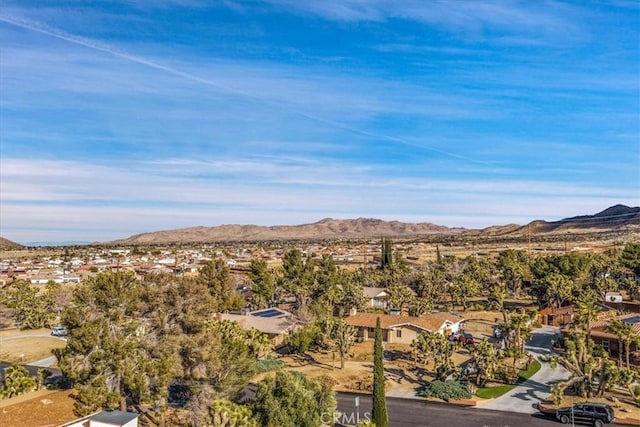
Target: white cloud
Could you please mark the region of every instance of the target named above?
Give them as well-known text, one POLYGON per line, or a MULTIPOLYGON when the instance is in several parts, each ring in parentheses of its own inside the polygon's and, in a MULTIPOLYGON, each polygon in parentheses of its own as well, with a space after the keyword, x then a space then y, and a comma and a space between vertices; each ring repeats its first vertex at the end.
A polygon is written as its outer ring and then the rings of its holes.
MULTIPOLYGON (((391 0, 335 0, 313 1, 281 0, 266 0, 267 2, 280 8, 306 14, 316 15, 329 20, 350 22, 357 21, 382 22, 396 18, 424 23, 453 32, 481 37, 485 31, 498 30, 516 34, 527 34, 529 40, 542 36, 550 40, 553 36, 557 43, 565 39, 584 39, 588 34, 576 23, 583 12, 578 7, 556 2, 547 2, 543 3, 502 0, 466 1, 450 0, 435 0, 427 2, 416 0, 395 1, 391 0)), ((520 43, 526 38, 520 37, 520 43)))
MULTIPOLYGON (((223 223, 254 223, 266 225, 308 222, 328 216, 377 216, 388 219, 427 221, 452 226, 484 226, 502 222, 523 222, 527 220, 597 212, 612 204, 623 202, 633 203, 634 195, 621 190, 548 181, 542 182, 503 180, 403 178, 385 178, 369 170, 352 170, 346 165, 324 165, 311 162, 304 167, 273 163, 233 165, 223 173, 233 175, 233 179, 175 176, 148 169, 149 165, 106 166, 68 161, 46 161, 26 159, 2 159, 1 170, 0 218, 5 235, 26 240, 47 240, 45 229, 69 231, 68 239, 96 240, 124 237, 123 234, 199 225, 215 225, 223 223)), ((207 170, 211 164, 173 159, 156 165, 186 167, 197 171, 207 170)))

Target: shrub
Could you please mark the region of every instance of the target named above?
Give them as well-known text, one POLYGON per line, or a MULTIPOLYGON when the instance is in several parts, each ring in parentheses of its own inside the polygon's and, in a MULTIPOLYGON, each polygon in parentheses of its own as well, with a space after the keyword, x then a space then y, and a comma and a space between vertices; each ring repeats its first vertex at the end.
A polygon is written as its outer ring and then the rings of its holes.
POLYGON ((258 374, 259 373, 267 372, 269 371, 273 371, 281 368, 284 364, 282 361, 278 360, 273 360, 267 359, 269 360, 258 360, 256 364, 258 374))
POLYGON ((36 382, 29 374, 26 368, 20 365, 12 365, 5 370, 5 386, 0 391, 1 395, 8 398, 12 397, 32 391, 36 386, 36 382))
POLYGON ((425 389, 420 392, 420 395, 426 397, 432 397, 448 401, 451 399, 470 399, 472 396, 467 386, 457 381, 445 381, 445 382, 437 380, 430 383, 425 389))
POLYGON ((288 343, 294 353, 302 354, 308 351, 312 344, 316 341, 318 334, 317 328, 313 325, 307 325, 302 329, 295 333, 289 338, 288 343))

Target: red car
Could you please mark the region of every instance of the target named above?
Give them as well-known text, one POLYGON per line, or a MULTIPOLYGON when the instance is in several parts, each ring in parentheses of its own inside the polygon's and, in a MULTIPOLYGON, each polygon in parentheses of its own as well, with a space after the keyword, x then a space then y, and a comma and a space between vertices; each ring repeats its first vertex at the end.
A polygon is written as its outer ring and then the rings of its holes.
POLYGON ((458 341, 464 345, 472 345, 475 343, 474 338, 471 334, 467 333, 461 333, 458 337, 458 341))

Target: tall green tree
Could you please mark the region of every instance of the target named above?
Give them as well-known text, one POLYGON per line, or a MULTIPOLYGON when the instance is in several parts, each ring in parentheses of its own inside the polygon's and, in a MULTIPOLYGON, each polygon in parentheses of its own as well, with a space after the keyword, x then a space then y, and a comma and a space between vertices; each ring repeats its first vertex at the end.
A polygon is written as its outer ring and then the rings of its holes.
POLYGON ((400 283, 396 283, 386 288, 389 300, 390 307, 397 309, 402 313, 414 302, 415 298, 413 291, 407 286, 400 283))
POLYGON ((214 298, 216 306, 214 309, 221 312, 231 310, 236 310, 244 306, 244 298, 236 291, 231 278, 229 266, 222 259, 217 259, 208 262, 200 269, 198 279, 201 283, 205 284, 208 290, 210 295, 214 298))
POLYGON ((385 269, 391 267, 393 264, 393 257, 392 242, 390 239, 382 237, 381 242, 381 269, 385 269))
POLYGON ((252 405, 253 412, 261 425, 267 427, 316 427, 333 420, 333 415, 336 409, 335 393, 332 389, 329 378, 321 377, 317 379, 311 379, 299 372, 285 371, 277 371, 275 375, 269 376, 259 382, 255 399, 252 405))
POLYGON ((355 341, 356 333, 356 328, 350 325, 342 318, 335 318, 321 323, 329 327, 328 338, 331 344, 330 345, 339 353, 340 359, 340 369, 344 369, 344 358, 355 341))
POLYGON ((376 323, 374 347, 374 367, 373 390, 372 422, 373 421, 377 427, 388 427, 389 423, 386 403, 385 392, 384 361, 384 357, 382 345, 382 331, 379 317, 378 316, 376 323))
POLYGON ((495 310, 500 311, 503 316, 503 320, 506 324, 507 320, 507 316, 505 307, 504 302, 508 295, 508 291, 506 286, 503 282, 499 281, 495 281, 489 285, 488 292, 488 300, 489 308, 495 310))
POLYGON ((530 272, 527 254, 521 250, 508 249, 499 253, 497 263, 501 276, 507 285, 509 289, 515 296, 517 298, 522 290, 523 282, 530 278, 530 272))
POLYGON ((48 292, 40 293, 38 288, 23 280, 19 280, 11 284, 5 303, 9 308, 13 310, 13 317, 22 329, 34 329, 52 326, 55 320, 57 311, 53 303, 52 299, 48 297, 48 292))
POLYGON ((268 307, 269 303, 273 300, 275 293, 275 280, 271 271, 269 271, 267 262, 262 259, 252 259, 250 265, 250 270, 248 274, 248 277, 252 284, 252 298, 257 308, 263 308, 268 307))
POLYGON ((557 272, 552 272, 537 280, 531 292, 537 297, 539 305, 543 307, 553 307, 557 308, 569 303, 575 302, 575 294, 578 290, 576 283, 567 275, 557 272))
POLYGON ((455 365, 453 361, 453 354, 457 348, 455 343, 451 343, 447 337, 438 332, 425 332, 419 334, 411 343, 412 350, 415 362, 426 366, 429 361, 433 362, 434 376, 437 380, 445 380, 448 375, 455 369, 455 365))
POLYGON ((522 309, 518 312, 510 314, 508 321, 504 324, 499 325, 500 331, 506 342, 507 350, 514 358, 522 357, 525 353, 525 342, 531 335, 531 318, 529 314, 522 309))
POLYGON ((124 410, 128 403, 138 404, 149 398, 150 357, 139 341, 143 326, 139 318, 139 283, 132 273, 118 272, 101 274, 89 280, 75 290, 72 304, 63 314, 62 321, 70 333, 66 347, 54 350, 62 373, 73 381, 78 393, 77 411, 84 414, 89 413, 100 407, 119 407, 124 410))
POLYGON ((434 308, 437 303, 441 300, 441 289, 434 280, 431 280, 429 275, 424 272, 413 276, 410 284, 420 298, 425 301, 430 310, 434 308))
POLYGON ((476 373, 476 385, 480 386, 484 386, 487 381, 494 378, 499 365, 501 361, 492 344, 488 342, 486 338, 476 341, 474 345, 469 348, 472 358, 472 364, 474 365, 476 373))
POLYGON ((367 300, 364 295, 364 289, 360 284, 353 280, 353 275, 341 269, 340 278, 340 292, 338 293, 339 299, 335 302, 334 309, 336 315, 341 316, 348 314, 354 308, 358 310, 362 309, 365 305, 367 300))
POLYGON ((464 311, 466 311, 469 299, 478 295, 480 288, 479 284, 472 274, 466 272, 457 276, 449 286, 449 291, 452 300, 455 304, 462 305, 464 311))
POLYGON ((287 293, 295 297, 299 312, 304 312, 309 301, 315 290, 315 265, 314 261, 310 256, 304 257, 301 251, 296 247, 285 252, 282 259, 282 265, 281 272, 278 278, 278 285, 287 293))
POLYGON ((632 242, 626 244, 620 256, 620 263, 624 266, 632 271, 636 276, 640 276, 640 243, 630 243, 632 242))
POLYGON ((192 389, 197 391, 208 390, 215 398, 230 398, 240 391, 244 387, 255 372, 255 364, 256 358, 251 352, 247 342, 247 335, 236 322, 226 320, 218 321, 208 321, 204 329, 201 333, 186 338, 180 350, 183 369, 183 381, 190 385, 192 389))

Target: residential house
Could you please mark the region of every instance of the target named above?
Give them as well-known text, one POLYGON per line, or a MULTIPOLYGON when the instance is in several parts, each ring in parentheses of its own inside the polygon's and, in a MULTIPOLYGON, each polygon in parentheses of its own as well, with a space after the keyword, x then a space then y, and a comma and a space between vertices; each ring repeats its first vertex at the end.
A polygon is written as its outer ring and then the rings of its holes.
POLYGON ((540 324, 545 325, 553 326, 562 327, 571 323, 574 317, 575 313, 575 306, 571 305, 570 306, 560 307, 559 308, 553 307, 548 307, 539 311, 538 314, 538 320, 540 324))
POLYGON ((216 314, 216 319, 221 320, 229 320, 237 322, 243 330, 249 330, 254 328, 267 335, 272 339, 273 347, 276 348, 285 344, 289 336, 293 333, 300 327, 299 323, 295 318, 292 313, 278 308, 269 308, 250 312, 246 312, 242 314, 220 313, 216 314))
MULTIPOLYGON (((610 356, 617 358, 625 353, 624 344, 620 345, 619 339, 617 335, 608 332, 607 325, 614 319, 618 319, 628 324, 632 327, 636 334, 640 336, 640 315, 636 312, 618 316, 602 317, 590 323, 590 336, 596 344, 601 345, 604 349, 608 351, 610 356)), ((632 357, 632 363, 637 365, 640 358, 640 354, 636 354, 640 348, 635 344, 631 344, 630 349, 632 357)))
POLYGON ((388 305, 388 295, 385 288, 373 287, 363 287, 363 291, 364 295, 367 299, 367 307, 381 309, 386 309, 388 305))
POLYGON ((62 425, 61 427, 138 427, 138 414, 116 410, 105 410, 73 421, 62 425))
POLYGON ((417 317, 401 315, 373 314, 374 313, 357 313, 346 318, 347 323, 353 326, 357 327, 357 337, 362 340, 369 340, 374 339, 375 335, 376 320, 380 318, 383 340, 383 342, 392 343, 410 344, 421 332, 438 332, 448 336, 452 334, 458 333, 462 326, 464 319, 458 316, 447 313, 433 313, 424 315, 417 317))
POLYGON ((621 303, 623 302, 623 298, 621 293, 619 292, 606 292, 604 301, 610 303, 621 303))

